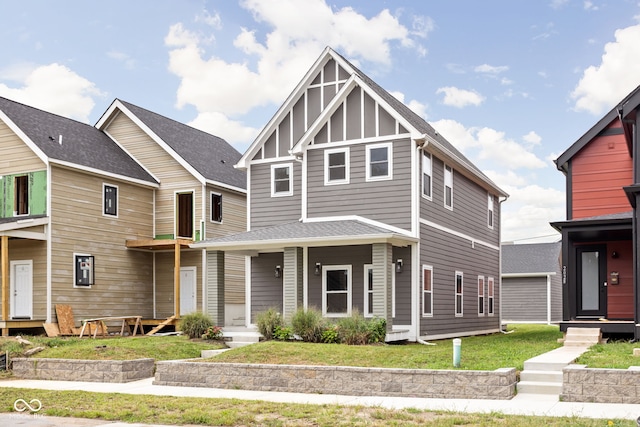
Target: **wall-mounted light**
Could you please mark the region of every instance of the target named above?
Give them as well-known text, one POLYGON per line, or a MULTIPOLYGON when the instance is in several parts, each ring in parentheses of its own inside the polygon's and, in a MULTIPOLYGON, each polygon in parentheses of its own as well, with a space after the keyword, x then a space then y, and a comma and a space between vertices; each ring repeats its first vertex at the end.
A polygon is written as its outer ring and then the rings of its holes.
POLYGON ((317 262, 319 263, 315 263, 315 265, 314 274, 317 275, 315 276, 320 275, 322 266, 321 263, 317 262))
POLYGON ((617 251, 613 251, 611 255, 611 256, 613 259, 617 259, 619 257, 619 253, 617 251))
POLYGON ((280 265, 276 265, 275 270, 275 278, 280 278, 281 276, 281 267, 280 265))
POLYGON ((396 264, 396 273, 400 273, 402 272, 403 264, 403 260, 401 259, 397 259, 396 264))

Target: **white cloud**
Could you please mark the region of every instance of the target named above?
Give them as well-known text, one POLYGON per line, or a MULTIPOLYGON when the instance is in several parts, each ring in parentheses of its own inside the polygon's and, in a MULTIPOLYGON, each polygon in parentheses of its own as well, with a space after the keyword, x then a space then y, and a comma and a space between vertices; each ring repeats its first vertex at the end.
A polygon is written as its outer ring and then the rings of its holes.
POLYGON ((599 10, 599 7, 595 5, 592 1, 586 0, 585 0, 583 4, 585 10, 590 11, 595 11, 599 10))
POLYGON ((222 23, 220 15, 216 12, 212 15, 209 11, 205 9, 200 14, 195 17, 195 22, 202 22, 211 27, 218 30, 222 29, 222 23))
POLYGON ((130 69, 135 68, 136 62, 134 58, 127 54, 123 52, 113 50, 107 53, 107 55, 110 58, 120 62, 124 64, 125 68, 130 69))
POLYGON ((481 64, 483 65, 476 66, 474 69, 475 72, 487 74, 491 74, 496 75, 505 72, 509 70, 509 66, 494 66, 487 64, 481 64))
POLYGON ((105 96, 93 83, 77 74, 67 67, 53 62, 52 64, 31 68, 23 67, 19 69, 13 69, 9 71, 12 79, 23 86, 14 89, 0 82, 0 95, 31 106, 84 122, 88 122, 90 114, 95 105, 94 97, 105 96))
POLYGON ((412 100, 408 102, 405 102, 405 97, 404 93, 396 91, 391 91, 390 94, 403 103, 422 118, 426 120, 427 116, 426 109, 427 111, 427 105, 420 102, 416 100, 412 100))
POLYGON ((477 106, 483 103, 486 98, 477 92, 461 89, 454 87, 444 87, 437 89, 436 94, 444 93, 443 103, 446 105, 461 108, 471 105, 477 106))
POLYGON ((540 145, 542 139, 536 132, 532 131, 530 131, 530 132, 523 136, 523 140, 528 143, 532 146, 540 145))
POLYGON ((585 111, 595 114, 601 114, 610 109, 636 87, 639 83, 640 67, 640 25, 636 25, 615 31, 615 41, 606 44, 600 65, 588 67, 571 95, 575 102, 574 108, 578 111, 585 111))
POLYGON ((199 114, 196 119, 187 124, 188 125, 203 131, 217 136, 225 140, 234 146, 240 152, 244 152, 248 147, 248 142, 252 142, 261 130, 246 126, 241 122, 232 120, 223 114, 216 112, 205 112, 199 114))

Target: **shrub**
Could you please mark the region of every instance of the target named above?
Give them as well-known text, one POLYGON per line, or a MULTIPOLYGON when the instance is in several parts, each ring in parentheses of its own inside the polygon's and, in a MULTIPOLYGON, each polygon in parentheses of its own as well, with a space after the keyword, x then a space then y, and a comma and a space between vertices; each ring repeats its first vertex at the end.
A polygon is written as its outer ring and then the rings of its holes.
POLYGON ((223 338, 223 331, 221 327, 217 326, 209 326, 204 334, 204 338, 210 340, 219 340, 223 338))
POLYGON ((263 312, 257 314, 256 319, 256 323, 258 327, 259 332, 263 335, 265 339, 270 340, 274 338, 274 333, 277 327, 284 327, 284 322, 280 313, 274 308, 270 308, 263 312))
POLYGON ((375 343, 384 342, 386 335, 386 320, 383 318, 375 318, 368 321, 368 331, 369 329, 368 343, 375 343))
POLYGON ((323 333, 326 323, 320 311, 314 308, 309 308, 306 310, 300 307, 294 314, 291 319, 293 333, 298 335, 303 341, 317 343, 323 341, 323 333))
POLYGON ((339 336, 338 335, 338 330, 337 325, 329 325, 322 333, 322 342, 325 343, 338 343, 339 336))
POLYGON ((280 326, 276 326, 273 333, 274 339, 284 341, 293 339, 293 333, 291 328, 290 327, 280 326))
POLYGON ((200 338, 206 332, 209 327, 214 326, 211 318, 207 315, 201 312, 194 312, 186 315, 181 318, 179 327, 182 332, 186 334, 190 339, 196 338, 200 338))
POLYGON ((354 310, 351 316, 340 319, 337 324, 339 342, 350 345, 363 345, 368 343, 369 329, 368 325, 362 314, 354 310))

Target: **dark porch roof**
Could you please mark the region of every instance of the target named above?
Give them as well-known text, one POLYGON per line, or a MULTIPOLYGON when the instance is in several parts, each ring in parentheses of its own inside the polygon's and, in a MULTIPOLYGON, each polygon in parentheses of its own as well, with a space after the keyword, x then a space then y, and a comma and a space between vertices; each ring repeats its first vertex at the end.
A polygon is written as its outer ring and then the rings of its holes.
POLYGON ((214 239, 205 240, 191 245, 192 248, 204 248, 214 250, 239 251, 280 250, 285 247, 300 246, 337 246, 382 243, 390 243, 396 246, 406 246, 419 240, 384 227, 370 224, 357 219, 348 220, 297 222, 286 223, 214 239))
POLYGON ((561 232, 572 232, 572 241, 607 240, 618 240, 631 239, 632 227, 633 211, 610 214, 570 220, 550 223, 552 227, 561 232))

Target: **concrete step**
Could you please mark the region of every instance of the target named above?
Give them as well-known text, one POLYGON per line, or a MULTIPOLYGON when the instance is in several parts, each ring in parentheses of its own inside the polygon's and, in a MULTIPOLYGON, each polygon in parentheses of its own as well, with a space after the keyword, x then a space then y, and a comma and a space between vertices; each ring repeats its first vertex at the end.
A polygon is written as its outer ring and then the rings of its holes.
POLYGON ((597 344, 602 341, 602 336, 600 328, 585 328, 569 327, 563 341, 565 346, 589 346, 597 344))
POLYGON ((524 362, 524 371, 557 371, 562 372, 562 369, 568 365, 568 363, 564 361, 541 360, 539 361, 531 360, 531 359, 524 362))
POLYGON ((241 341, 237 341, 233 340, 235 341, 230 341, 226 342, 226 344, 230 349, 242 347, 250 345, 257 343, 257 341, 253 342, 241 341))
POLYGON ((523 370, 520 374, 520 381, 525 382, 530 382, 557 383, 562 384, 563 380, 563 375, 562 371, 531 371, 523 370))
POLYGON ((519 393, 537 394, 556 395, 560 395, 562 392, 562 383, 550 382, 526 381, 520 381, 517 385, 517 392, 519 393))

